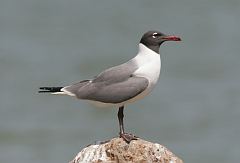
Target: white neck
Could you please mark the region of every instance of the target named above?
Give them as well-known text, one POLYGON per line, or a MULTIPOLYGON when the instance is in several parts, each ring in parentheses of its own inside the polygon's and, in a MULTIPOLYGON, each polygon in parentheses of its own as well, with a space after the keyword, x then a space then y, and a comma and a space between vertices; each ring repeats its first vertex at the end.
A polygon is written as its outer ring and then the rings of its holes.
POLYGON ((141 43, 139 43, 138 48, 139 53, 140 52, 143 51, 147 51, 145 50, 150 51, 152 51, 154 53, 159 54, 154 51, 148 48, 148 47, 141 43))
POLYGON ((134 62, 137 63, 138 67, 139 67, 134 74, 138 74, 139 76, 143 76, 155 81, 157 80, 160 73, 161 66, 161 62, 160 55, 157 53, 148 48, 144 45, 140 43, 139 46, 139 51, 135 58, 133 58, 134 62))
POLYGON ((144 54, 149 54, 160 55, 154 51, 150 49, 146 46, 144 44, 140 43, 139 46, 139 50, 137 55, 141 54, 139 55, 144 54))
MULTIPOLYGON (((158 61, 161 62, 160 56, 161 55, 157 53, 150 49, 146 46, 144 44, 140 43, 139 46, 139 50, 137 54, 133 60, 135 60, 137 62, 139 66, 149 62, 152 62, 156 60, 160 60, 158 61)), ((159 63, 160 65, 161 67, 161 63, 159 63)))

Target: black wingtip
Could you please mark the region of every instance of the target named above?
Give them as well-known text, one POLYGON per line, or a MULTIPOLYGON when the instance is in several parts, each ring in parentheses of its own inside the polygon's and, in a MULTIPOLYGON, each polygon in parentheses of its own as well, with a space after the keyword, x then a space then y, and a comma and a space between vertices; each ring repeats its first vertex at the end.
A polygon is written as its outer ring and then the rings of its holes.
POLYGON ((48 90, 50 88, 48 87, 39 87, 39 89, 44 90, 48 90))
POLYGON ((38 93, 46 93, 57 92, 61 92, 61 89, 64 87, 39 87, 40 91, 39 89, 38 93))
POLYGON ((49 93, 51 91, 38 91, 38 93, 49 93))
POLYGON ((40 91, 39 89, 38 93, 47 93, 51 92, 49 87, 39 87, 40 91))

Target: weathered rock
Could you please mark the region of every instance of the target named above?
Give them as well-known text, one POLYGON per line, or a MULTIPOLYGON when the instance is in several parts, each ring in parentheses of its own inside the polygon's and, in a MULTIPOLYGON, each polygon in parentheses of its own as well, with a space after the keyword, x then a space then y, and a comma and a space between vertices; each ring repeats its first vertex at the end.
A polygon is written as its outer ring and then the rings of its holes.
POLYGON ((177 157, 170 151, 168 149, 161 145, 156 143, 152 143, 141 139, 131 141, 130 144, 128 144, 120 138, 114 138, 111 140, 103 144, 97 145, 91 145, 85 148, 81 151, 78 154, 70 163, 183 163, 182 160, 177 157))

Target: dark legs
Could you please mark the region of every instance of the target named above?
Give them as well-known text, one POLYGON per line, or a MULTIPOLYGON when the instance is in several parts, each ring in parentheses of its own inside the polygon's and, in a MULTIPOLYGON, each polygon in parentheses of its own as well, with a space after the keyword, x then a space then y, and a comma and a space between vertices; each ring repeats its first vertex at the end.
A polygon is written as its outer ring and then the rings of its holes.
POLYGON ((124 128, 123 120, 124 116, 123 110, 124 112, 124 106, 120 106, 122 107, 119 107, 118 114, 118 118, 119 122, 120 134, 119 132, 120 137, 124 139, 127 143, 129 143, 133 140, 135 140, 138 138, 136 137, 135 136, 131 134, 125 133, 124 128))
POLYGON ((124 106, 121 106, 118 111, 118 118, 119 122, 120 134, 123 134, 124 132, 124 126, 123 121, 124 115, 123 110, 124 112, 124 106))

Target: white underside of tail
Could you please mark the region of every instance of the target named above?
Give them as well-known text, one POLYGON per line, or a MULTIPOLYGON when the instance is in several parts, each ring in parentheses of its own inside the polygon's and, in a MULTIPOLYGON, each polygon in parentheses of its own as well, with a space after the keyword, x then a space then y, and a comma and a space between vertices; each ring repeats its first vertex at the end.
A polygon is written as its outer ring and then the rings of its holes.
POLYGON ((74 96, 75 98, 76 95, 66 90, 65 87, 61 89, 61 92, 55 92, 50 94, 57 95, 65 95, 74 96))
POLYGON ((55 92, 53 93, 50 94, 57 95, 68 95, 64 92, 55 92))
POLYGON ((76 95, 66 90, 65 87, 60 90, 62 92, 54 92, 50 94, 57 95, 63 95, 76 96, 76 95))

